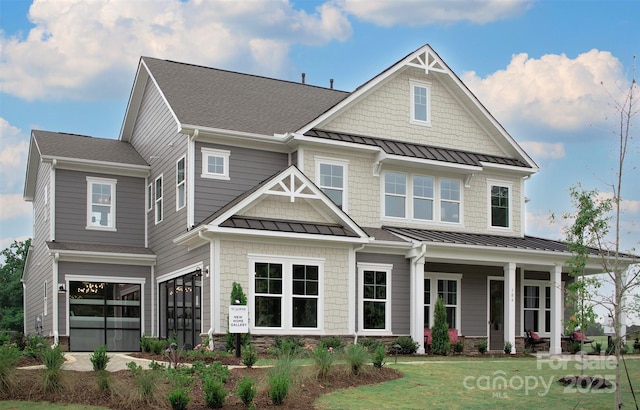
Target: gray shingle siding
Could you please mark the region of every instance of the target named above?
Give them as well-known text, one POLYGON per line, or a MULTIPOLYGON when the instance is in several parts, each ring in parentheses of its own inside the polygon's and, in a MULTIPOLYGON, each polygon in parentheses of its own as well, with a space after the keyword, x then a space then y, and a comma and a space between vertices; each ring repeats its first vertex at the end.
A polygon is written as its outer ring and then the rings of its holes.
POLYGON ((60 169, 56 171, 56 241, 63 242, 76 242, 129 245, 134 246, 144 246, 144 206, 145 196, 144 179, 139 178, 72 171, 60 169), (108 231, 87 229, 87 176, 91 177, 106 178, 117 180, 116 189, 116 231, 108 231))
POLYGON ((195 156, 195 225, 199 223, 232 200, 258 184, 270 176, 286 168, 288 161, 288 155, 284 153, 279 153, 240 147, 232 147, 216 144, 196 143, 195 156), (229 165, 230 180, 225 180, 202 178, 202 156, 201 151, 202 147, 226 150, 230 150, 229 165))

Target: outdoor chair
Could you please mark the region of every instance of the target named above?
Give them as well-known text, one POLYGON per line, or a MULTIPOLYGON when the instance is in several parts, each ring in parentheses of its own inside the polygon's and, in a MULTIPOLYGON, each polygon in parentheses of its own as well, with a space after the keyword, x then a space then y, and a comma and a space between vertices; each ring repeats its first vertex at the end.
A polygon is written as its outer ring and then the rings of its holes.
POLYGON ((571 337, 571 341, 580 342, 585 344, 589 344, 593 343, 593 340, 587 339, 587 337, 581 332, 573 332, 571 337))
POLYGON ((542 338, 535 332, 529 329, 526 332, 525 348, 526 347, 532 348, 532 352, 535 352, 535 346, 541 344, 546 344, 546 340, 542 338))

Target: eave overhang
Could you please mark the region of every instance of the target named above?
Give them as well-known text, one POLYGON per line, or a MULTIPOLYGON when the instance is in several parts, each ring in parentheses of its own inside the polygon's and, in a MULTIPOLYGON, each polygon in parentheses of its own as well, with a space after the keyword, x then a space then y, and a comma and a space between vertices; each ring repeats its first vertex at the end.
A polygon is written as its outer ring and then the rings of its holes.
POLYGON ((89 251, 67 250, 54 250, 49 251, 50 254, 59 260, 57 261, 74 262, 98 263, 124 265, 155 266, 157 258, 156 255, 145 255, 130 253, 121 253, 103 252, 89 251))

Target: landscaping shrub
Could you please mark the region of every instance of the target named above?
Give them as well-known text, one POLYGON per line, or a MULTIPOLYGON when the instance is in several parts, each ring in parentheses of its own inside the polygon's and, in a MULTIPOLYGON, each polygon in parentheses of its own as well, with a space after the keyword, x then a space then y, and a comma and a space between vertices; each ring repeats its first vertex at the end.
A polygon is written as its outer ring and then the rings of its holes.
POLYGON ((453 344, 453 349, 454 353, 458 354, 462 353, 464 349, 464 344, 460 341, 458 341, 453 344))
POLYGON ((399 350, 396 352, 399 354, 412 354, 416 352, 418 347, 418 343, 414 342, 410 336, 401 336, 396 339, 391 348, 393 349, 393 353, 396 353, 395 348, 393 348, 396 344, 400 346, 399 350))
POLYGON ((300 338, 289 336, 283 338, 276 336, 274 339, 272 352, 275 357, 280 358, 294 358, 298 356, 302 350, 304 346, 304 344, 300 338))
POLYGON ((343 351, 346 345, 340 337, 333 336, 333 337, 320 338, 319 345, 323 347, 327 350, 331 348, 332 351, 337 353, 343 351))
POLYGON ((168 340, 164 340, 153 338, 155 339, 149 339, 149 347, 152 353, 156 354, 157 355, 163 354, 166 348, 168 348, 169 344, 168 340))
POLYGON ((313 359, 316 372, 316 377, 320 379, 324 379, 329 373, 334 360, 333 346, 330 351, 329 348, 323 346, 321 342, 312 353, 312 359, 313 359))
POLYGON ((96 349, 94 351, 90 356, 90 360, 92 364, 94 371, 106 370, 107 364, 110 359, 107 355, 106 350, 106 346, 103 345, 96 349))
POLYGON ((488 344, 486 339, 482 339, 477 342, 477 346, 479 353, 484 354, 488 351, 487 350, 488 344))
POLYGON ((224 384, 230 378, 231 373, 227 365, 222 365, 222 363, 218 361, 214 361, 208 366, 204 370, 202 377, 206 377, 210 376, 224 384))
POLYGON ((385 362, 386 353, 385 348, 383 344, 379 344, 375 351, 374 351, 372 363, 375 368, 380 369, 384 366, 385 362))
POLYGON ((169 391, 166 396, 173 410, 184 410, 187 406, 191 399, 189 389, 186 387, 177 387, 169 391))
POLYGON ((140 338, 140 343, 142 352, 149 353, 153 352, 152 351, 153 340, 150 338, 144 335, 140 338))
POLYGON ((204 399, 207 406, 211 408, 219 408, 224 405, 227 394, 226 390, 224 388, 223 383, 214 376, 210 374, 205 376, 202 382, 202 387, 204 394, 204 399))
POLYGON ((42 381, 43 387, 46 392, 51 392, 60 391, 64 388, 63 377, 63 373, 61 368, 64 363, 64 354, 59 345, 52 348, 48 348, 43 351, 43 360, 45 368, 42 374, 42 381))
POLYGON ((156 382, 161 374, 156 370, 143 370, 142 367, 132 361, 127 364, 127 368, 132 372, 136 389, 140 398, 141 398, 148 402, 153 398, 157 390, 157 386, 156 382))
POLYGON ((524 355, 530 355, 532 353, 532 349, 528 347, 525 347, 523 351, 524 355))
POLYGON ((361 345, 355 344, 351 344, 347 350, 347 362, 349 363, 352 375, 358 375, 362 366, 364 366, 368 360, 368 353, 361 345))
POLYGON ((252 344, 248 344, 242 351, 242 363, 248 368, 252 368, 253 365, 257 362, 258 358, 257 351, 256 353, 255 349, 252 344))
POLYGON ((283 358, 278 360, 268 373, 269 396, 274 405, 278 405, 282 404, 287 395, 292 380, 291 371, 291 360, 288 358, 283 358))
POLYGON ((3 344, 0 348, 0 392, 5 392, 11 390, 14 385, 14 374, 15 368, 20 358, 21 354, 17 347, 7 344, 3 344))
POLYGON ((45 338, 39 335, 29 335, 27 337, 23 353, 24 355, 32 358, 41 359, 43 353, 45 349, 49 345, 45 338))
POLYGON ((505 354, 510 354, 512 350, 513 347, 511 343, 512 342, 506 341, 504 345, 504 349, 503 349, 505 354))
POLYGON ((594 353, 599 354, 601 353, 602 349, 602 343, 600 342, 595 342, 593 345, 593 349, 594 353))
POLYGON ((360 338, 362 339, 358 339, 358 344, 363 346, 368 352, 375 352, 381 344, 384 348, 384 344, 377 339, 373 338, 360 338))
POLYGON ((109 372, 103 369, 104 370, 98 370, 96 374, 96 383, 99 391, 109 391, 111 387, 111 381, 109 372))
POLYGON ((247 406, 251 404, 257 392, 255 385, 255 381, 249 376, 244 376, 237 384, 236 396, 247 406))
POLYGON ((432 340, 431 351, 433 354, 445 356, 449 354, 450 348, 450 342, 448 332, 448 325, 446 311, 442 298, 438 297, 434 310, 434 323, 432 331, 432 340))

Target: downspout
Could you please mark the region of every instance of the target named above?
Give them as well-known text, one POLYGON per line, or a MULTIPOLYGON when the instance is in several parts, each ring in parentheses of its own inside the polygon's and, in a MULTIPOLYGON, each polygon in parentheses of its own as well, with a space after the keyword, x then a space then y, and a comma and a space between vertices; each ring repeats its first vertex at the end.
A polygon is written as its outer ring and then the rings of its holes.
POLYGON ((209 348, 212 352, 214 349, 213 337, 214 329, 214 319, 215 315, 214 311, 213 288, 214 269, 213 252, 212 248, 214 244, 213 240, 204 236, 202 231, 198 231, 198 235, 201 239, 209 241, 209 275, 208 273, 209 281, 209 285, 210 293, 209 291, 210 305, 210 327, 207 332, 209 343, 209 348))
POLYGON ((55 204, 56 192, 55 188, 56 184, 55 172, 57 164, 57 160, 53 159, 51 164, 50 183, 50 202, 49 207, 50 229, 50 240, 55 241, 56 237, 55 233, 56 229, 55 219, 56 215, 56 209, 55 204))
POLYGON ((54 347, 58 346, 59 342, 58 321, 58 294, 57 289, 58 273, 59 253, 56 252, 54 255, 54 263, 52 273, 52 285, 52 317, 53 325, 52 323, 54 342, 54 347))
MULTIPOLYGON (((356 259, 355 257, 356 253, 364 249, 366 245, 366 243, 358 247, 353 250, 354 258, 354 262, 356 266, 354 266, 356 275, 356 282, 355 289, 357 289, 357 265, 356 259)), ((357 344, 358 338, 358 322, 357 318, 358 317, 354 318, 354 338, 353 345, 357 344)), ((353 299, 357 306, 357 299, 354 294, 354 297, 353 299)))
POLYGON ((24 308, 28 305, 26 304, 27 298, 27 293, 26 288, 27 290, 26 284, 22 278, 21 282, 23 290, 23 333, 24 335, 28 334, 27 331, 27 321, 26 308, 24 308))
POLYGON ((151 268, 151 308, 151 336, 154 337, 156 336, 155 332, 156 316, 156 310, 155 299, 156 293, 158 288, 155 282, 155 265, 153 265, 149 268, 151 268))

